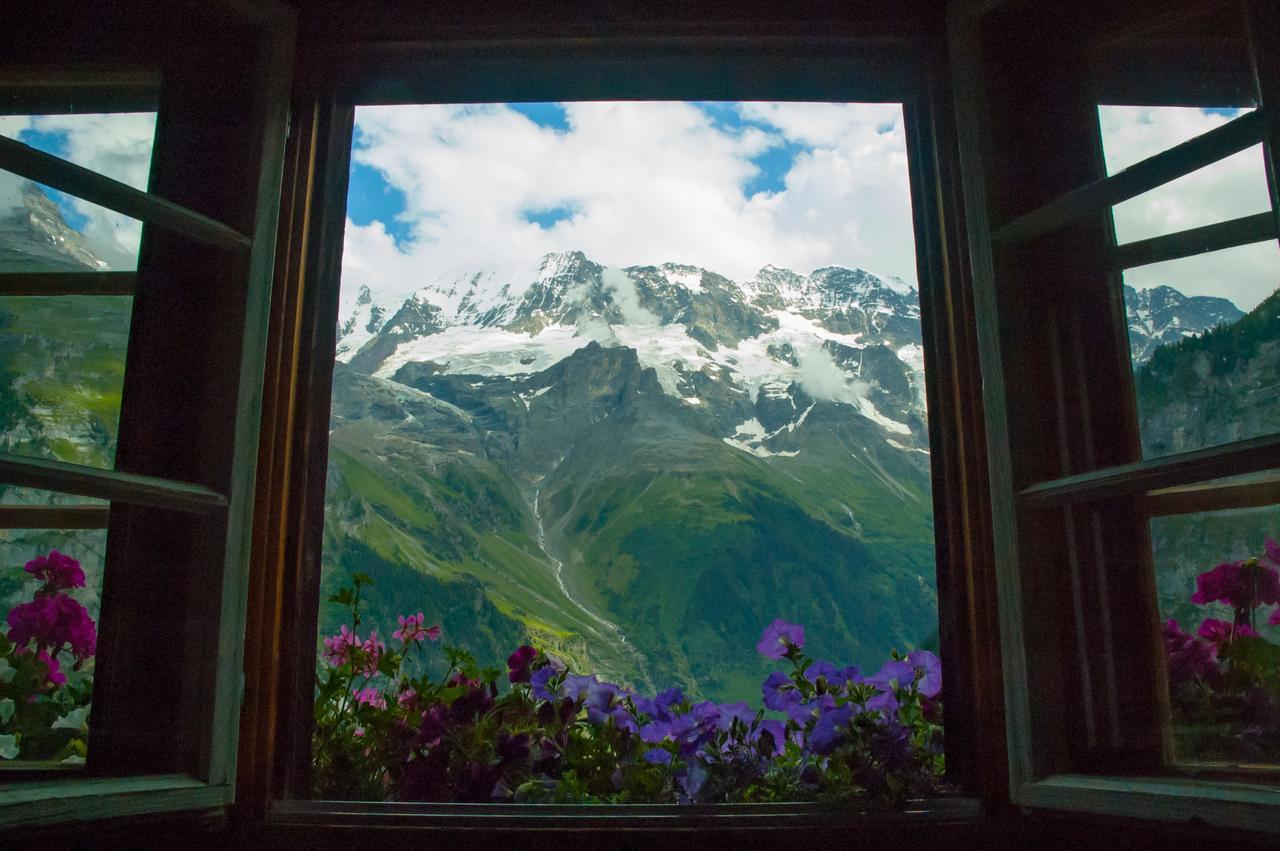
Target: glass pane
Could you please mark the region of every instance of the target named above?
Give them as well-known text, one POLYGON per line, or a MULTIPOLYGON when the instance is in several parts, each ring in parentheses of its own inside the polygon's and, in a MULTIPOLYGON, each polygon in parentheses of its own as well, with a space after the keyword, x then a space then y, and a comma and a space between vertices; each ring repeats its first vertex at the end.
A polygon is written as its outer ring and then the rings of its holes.
POLYGON ((1247 246, 1126 270, 1124 280, 1140 430, 1145 457, 1183 452, 1276 432, 1280 426, 1280 249, 1275 241, 1247 246))
POLYGON ((0 297, 0 451, 108 468, 114 464, 132 300, 129 296, 0 297))
POLYGON ((1157 517, 1151 521, 1152 545, 1168 663, 1173 746, 1176 760, 1183 763, 1270 764, 1280 763, 1280 607, 1280 505, 1157 517))
POLYGON ((723 103, 571 103, 357 108, 332 413, 318 660, 314 792, 323 797, 539 802, 730 802, 894 795, 934 788, 942 766, 934 542, 921 332, 902 115, 899 105, 723 103), (885 773, 881 748, 898 761, 885 773))
MULTIPOLYGON (((127 296, 6 296, 0 290, 0 451, 110 468, 114 462, 121 393, 133 299, 127 296)), ((0 170, 0 274, 19 273, 126 271, 135 269, 142 223, 0 170)), ((0 116, 0 133, 137 187, 146 189, 156 114, 132 114, 0 116)))
MULTIPOLYGON (((0 772, 7 768, 82 767, 87 750, 103 561, 106 550, 105 515, 99 515, 103 528, 0 528, 0 609, 7 614, 0 628, 0 772)), ((103 502, 30 489, 0 487, 0 514, 6 527, 18 521, 4 512, 14 507, 50 509, 59 506, 105 506, 103 502)), ((93 525, 94 520, 76 515, 74 526, 93 525)), ((56 521, 57 517, 43 517, 37 523, 56 521)))

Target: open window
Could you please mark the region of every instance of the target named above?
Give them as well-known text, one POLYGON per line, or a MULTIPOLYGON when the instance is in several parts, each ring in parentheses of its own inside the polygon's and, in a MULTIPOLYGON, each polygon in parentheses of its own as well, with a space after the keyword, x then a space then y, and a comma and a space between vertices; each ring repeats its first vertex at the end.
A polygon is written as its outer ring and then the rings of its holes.
POLYGON ((1276 454, 1280 441, 1277 266, 1276 121, 1276 7, 1271 3, 1127 4, 1122 10, 1088 2, 1055 8, 954 3, 951 16, 954 72, 976 82, 957 99, 988 417, 993 499, 1008 717, 1012 799, 1024 806, 1185 819, 1271 830, 1280 796, 1276 681, 1277 637, 1269 624, 1278 597, 1276 454))
MULTIPOLYGON (((465 648, 472 628, 487 663, 501 666, 512 645, 526 638, 531 622, 546 642, 576 632, 555 655, 572 658, 586 651, 615 656, 625 678, 633 647, 613 636, 613 611, 599 607, 606 599, 650 632, 653 644, 672 628, 672 612, 650 625, 637 620, 640 600, 627 601, 637 553, 616 553, 610 575, 568 591, 555 585, 554 561, 571 558, 553 542, 548 550, 541 537, 578 540, 577 554, 595 539, 645 526, 651 533, 651 547, 690 548, 688 516, 673 516, 672 521, 606 529, 613 514, 624 513, 627 503, 611 504, 608 493, 592 495, 556 470, 561 455, 575 452, 594 463, 595 479, 646 468, 616 454, 628 436, 599 434, 548 446, 549 436, 520 432, 518 448, 510 429, 477 430, 473 424, 480 419, 529 419, 537 410, 550 420, 560 416, 561 432, 612 414, 607 405, 575 407, 551 372, 570 368, 587 375, 596 361, 622 369, 628 357, 657 359, 636 365, 636 394, 652 394, 657 424, 683 440, 665 450, 654 444, 651 473, 669 466, 689 467, 689 446, 747 473, 787 476, 782 470, 832 476, 824 496, 837 496, 856 476, 842 465, 864 464, 883 496, 870 511, 881 525, 873 535, 905 565, 920 550, 920 565, 937 559, 937 619, 930 610, 918 625, 902 626, 901 637, 877 636, 876 641, 919 648, 936 626, 938 647, 947 671, 947 778, 953 788, 973 795, 979 788, 975 753, 990 721, 971 692, 976 666, 987 676, 991 662, 975 636, 972 572, 986 570, 980 520, 974 532, 959 532, 965 523, 984 516, 981 477, 969 480, 959 471, 982 451, 973 442, 976 397, 958 389, 972 386, 972 341, 966 328, 967 299, 945 229, 957 227, 952 210, 943 210, 938 199, 951 197, 950 177, 940 173, 934 145, 947 126, 935 124, 934 78, 928 68, 939 42, 923 37, 903 37, 896 48, 854 37, 825 40, 762 37, 747 44, 733 37, 698 40, 610 38, 607 44, 548 39, 509 45, 502 42, 454 44, 436 38, 412 47, 390 48, 374 26, 363 36, 320 52, 298 113, 286 181, 294 180, 294 212, 289 253, 282 253, 275 318, 281 347, 275 369, 277 407, 267 407, 275 440, 264 440, 261 492, 271 513, 260 512, 257 541, 264 563, 277 562, 280 574, 264 576, 255 594, 249 646, 284 648, 288 660, 277 666, 264 656, 251 672, 245 746, 256 736, 256 749, 243 751, 242 765, 253 763, 254 802, 273 820, 305 822, 375 813, 398 822, 434 815, 440 824, 482 823, 491 813, 442 805, 434 794, 399 796, 395 790, 323 791, 328 797, 375 798, 373 805, 314 799, 316 764, 329 773, 329 753, 312 751, 330 743, 313 741, 317 687, 329 689, 328 668, 346 664, 334 608, 352 600, 340 588, 357 572, 373 575, 373 587, 361 582, 363 612, 372 596, 381 613, 358 629, 363 647, 373 626, 390 646, 390 631, 401 628, 394 616, 430 609, 425 627, 452 611, 462 630, 451 638, 465 648), (907 258, 920 289, 869 276, 849 283, 881 298, 883 311, 864 304, 844 318, 847 322, 870 321, 879 335, 891 337, 894 345, 839 349, 864 328, 822 329, 819 317, 776 317, 787 305, 751 306, 741 287, 708 262, 671 266, 678 256, 615 259, 571 252, 584 246, 559 244, 560 256, 533 255, 529 279, 497 280, 492 292, 475 293, 476 269, 461 269, 458 288, 432 281, 433 245, 427 243, 408 270, 409 279, 421 273, 422 282, 385 305, 386 267, 353 264, 371 255, 354 249, 342 256, 344 227, 361 239, 404 240, 394 216, 372 223, 366 212, 371 201, 388 206, 381 188, 370 196, 368 174, 381 168, 384 175, 400 168, 379 157, 398 149, 410 155, 443 140, 448 143, 486 121, 528 144, 550 143, 555 133, 566 134, 566 111, 580 121, 651 122, 679 116, 709 130, 728 122, 727 132, 705 132, 699 144, 715 144, 761 130, 763 118, 742 122, 742 115, 773 110, 771 103, 744 103, 744 97, 777 104, 779 114, 793 105, 820 118, 842 114, 842 104, 866 102, 895 105, 881 130, 895 134, 898 156, 909 159, 910 182, 899 199, 902 225, 916 241, 917 253, 907 258), (802 471, 804 448, 795 427, 813 401, 800 376, 806 358, 824 359, 833 352, 883 361, 863 364, 866 370, 882 370, 867 388, 869 405, 842 412, 834 408, 829 434, 865 429, 856 447, 839 446, 846 460, 802 471), (528 575, 501 577, 511 587, 527 580, 555 600, 541 613, 530 596, 496 594, 476 581, 443 584, 447 574, 493 568, 478 563, 500 546, 508 554, 503 569, 519 568, 528 575), (777 373, 772 401, 767 392, 746 392, 747 401, 722 400, 733 412, 724 423, 711 422, 724 411, 705 412, 718 397, 744 392, 740 359, 743 339, 759 344, 761 364, 777 373), (555 296, 557 287, 581 289, 592 310, 574 308, 570 317, 553 298, 542 299, 527 316, 519 312, 538 285, 555 296), (480 520, 509 522, 510 529, 479 537, 445 517, 451 505, 458 515, 488 513, 480 520), (453 444, 479 446, 489 438, 492 452, 458 453, 456 469, 434 461, 453 444), (664 332, 687 353, 678 358, 644 348, 664 332), (916 525, 899 547, 888 540, 889 515, 916 525), (594 320, 599 334, 634 338, 631 345, 602 345, 582 329, 594 320), (764 322, 768 326, 730 333, 713 314, 727 320, 740 307, 734 322, 764 322), (806 333, 763 339, 785 319, 802 324, 806 333), (387 128, 416 123, 426 135, 386 139, 387 128), (931 377, 926 387, 911 365, 918 347, 931 377), (895 392, 904 406, 899 417, 886 416, 873 399, 887 406, 895 392), (502 466, 514 454, 526 453, 532 471, 502 466), (317 680, 317 652, 322 634, 333 660, 323 661, 317 680), (681 306, 701 315, 701 322, 675 322, 681 306), (633 328, 619 312, 628 306, 644 314, 633 328), (758 408, 777 404, 767 427, 758 408), (446 315, 470 315, 475 322, 448 322, 446 315), (396 588, 414 590, 417 594, 396 598, 396 588), (635 288, 633 300, 613 294, 635 288), (890 333, 881 327, 885 322, 902 324, 890 333), (510 299, 497 305, 503 284, 510 299), (669 527, 673 534, 664 542, 659 533, 669 527), (594 635, 598 647, 581 646, 594 635), (708 420, 695 430, 687 421, 708 420), (803 52, 803 71, 793 60, 803 52), (900 312, 887 302, 902 302, 900 312)), ((550 195, 520 211, 531 234, 538 237, 581 211, 550 195)), ((726 703, 749 694, 758 708, 760 680, 768 669, 747 673, 745 668, 720 670, 722 693, 707 694, 726 703)), ((447 157, 419 158, 417 167, 444 168, 461 193, 487 169, 511 168, 498 146, 470 172, 444 164, 447 157)), ((670 487, 671 504, 651 503, 640 514, 697 508, 697 475, 670 487)), ((885 601, 897 595, 931 602, 933 582, 926 575, 926 570, 908 570, 911 585, 882 589, 885 601)), ((691 661, 674 658, 692 648, 673 641, 665 646, 673 658, 658 660, 668 667, 649 689, 679 684, 672 672, 689 677, 691 661)), ((512 819, 572 822, 583 814, 579 809, 518 809, 501 811, 512 819)), ((701 626, 695 603, 694 608, 674 616, 692 630, 705 629, 707 652, 723 649, 724 631, 701 626)), ((857 505, 842 511, 836 498, 821 525, 838 532, 860 524, 857 505)), ((714 588, 702 587, 704 616, 719 628, 735 614, 716 605, 714 588)), ((781 821, 815 818, 812 809, 783 804, 770 807, 769 818, 781 821)), ((753 665, 753 647, 770 617, 737 630, 751 637, 735 650, 753 665)), ((643 816, 674 822, 695 818, 674 807, 660 807, 643 816)), ((799 578, 810 586, 807 602, 818 606, 824 581, 817 573, 799 578)), ((934 814, 971 804, 955 796, 923 805, 934 814)), ((813 285, 804 274, 791 277, 776 269, 774 287, 813 285)), ((624 812, 593 812, 593 823, 626 823, 634 815, 624 812)), ((829 545, 855 552, 861 544, 841 531, 829 545)), ((656 170, 650 177, 678 194, 679 178, 656 170)), ((426 195, 392 200, 429 208, 434 201, 426 195)), ((631 386, 614 374, 601 378, 603 389, 631 386)), ((513 798, 492 795, 496 784, 489 782, 481 797, 491 804, 513 798)), ((845 599, 832 601, 833 610, 856 606, 844 585, 845 599)), ((787 534, 769 528, 778 547, 787 546, 787 534)), ((584 169, 599 166, 596 150, 580 164, 584 169)), ((364 695, 380 711, 386 693, 364 695)), ((698 677, 710 674, 705 658, 694 663, 698 677)), ((370 732, 361 726, 341 733, 358 739, 370 732)), ((352 683, 334 692, 349 705, 352 683)), ((716 487, 742 490, 743 481, 722 484, 718 476, 716 487)), ((702 583, 734 581, 730 572, 702 583)), ((826 624, 816 621, 808 631, 821 635, 826 624)), ((732 507, 738 497, 711 495, 732 507)), ((508 239, 510 234, 496 229, 491 238, 508 239)), ((643 492, 643 482, 622 484, 643 492)), ((381 654, 376 642, 363 652, 381 654)), ((756 280, 753 269, 738 279, 756 280)), ((849 390, 846 375, 835 383, 849 390)), ((816 527, 797 536, 823 533, 816 527)), ((563 161, 544 167, 567 168, 563 161)), ((883 657, 868 666, 878 670, 883 657)), ((402 173, 408 186, 415 179, 402 173)))
POLYGON ((281 154, 285 132, 292 17, 281 8, 186 4, 131 7, 127 14, 68 5, 7 11, 10 34, 0 72, 0 381, 4 412, 0 450, 0 545, 4 553, 5 662, 0 678, 0 819, 6 826, 171 810, 210 810, 233 800, 247 550, 281 154))

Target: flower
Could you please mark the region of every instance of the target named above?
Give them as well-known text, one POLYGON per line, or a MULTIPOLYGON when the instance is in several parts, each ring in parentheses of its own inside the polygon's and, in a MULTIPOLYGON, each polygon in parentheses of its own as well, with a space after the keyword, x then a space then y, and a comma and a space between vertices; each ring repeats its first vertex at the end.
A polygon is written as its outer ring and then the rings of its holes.
POLYGON ((870 712, 882 712, 886 718, 892 718, 896 713, 900 704, 892 690, 875 695, 866 702, 866 709, 870 712))
POLYGON ((810 665, 805 671, 804 677, 811 683, 817 684, 820 679, 825 679, 828 684, 836 684, 840 672, 833 663, 825 660, 817 660, 810 665))
POLYGON ((65 594, 55 592, 15 606, 8 614, 9 638, 15 645, 24 646, 34 640, 38 648, 57 650, 67 646, 78 659, 90 658, 96 651, 96 625, 82 604, 65 594))
POLYGON ((530 681, 531 676, 530 665, 539 653, 536 649, 528 645, 521 645, 507 659, 509 681, 513 683, 530 681))
POLYGON ((920 649, 908 654, 907 660, 913 667, 919 679, 918 684, 918 691, 927 698, 935 698, 942 688, 942 674, 940 660, 931 651, 920 649))
POLYGON ((830 694, 824 694, 814 699, 806 702, 797 702, 790 705, 785 710, 789 718, 797 724, 803 726, 817 713, 825 712, 835 707, 835 698, 830 694))
POLYGON ((597 678, 593 675, 585 675, 567 674, 560 687, 560 695, 572 701, 577 701, 583 697, 592 684, 598 684, 597 678))
POLYGON ((830 753, 838 743, 842 730, 854 717, 854 711, 851 706, 845 705, 837 707, 833 706, 822 711, 808 738, 808 744, 815 753, 824 754, 830 753))
POLYGON ((548 687, 548 682, 558 674, 552 666, 546 666, 534 671, 529 680, 533 696, 539 700, 550 701, 555 698, 548 687))
POLYGON ((1217 664, 1214 660, 1215 650, 1204 642, 1184 632, 1175 619, 1169 619, 1164 626, 1163 635, 1171 682, 1176 683, 1192 680, 1202 680, 1211 681, 1217 679, 1220 674, 1217 664))
POLYGON ((1264 604, 1280 604, 1280 571, 1255 559, 1242 561, 1225 562, 1196 577, 1197 589, 1191 598, 1191 602, 1202 605, 1213 602, 1224 602, 1239 610, 1250 610, 1264 604))
POLYGON ((323 641, 324 649, 323 654, 326 661, 333 667, 340 667, 348 661, 351 649, 359 647, 361 642, 358 635, 352 631, 345 624, 340 627, 340 633, 330 637, 326 637, 323 641))
POLYGON ((1224 645, 1228 645, 1238 637, 1259 637, 1258 633, 1246 624, 1234 624, 1219 619, 1207 618, 1202 623, 1197 631, 1199 636, 1210 642, 1216 655, 1224 645))
POLYGON ((758 741, 763 736, 768 736, 772 744, 773 755, 778 755, 784 752, 786 740, 785 732, 786 728, 784 722, 776 719, 764 719, 753 732, 753 741, 758 741))
POLYGON ((662 748, 653 748, 646 752, 643 757, 645 761, 651 764, 664 765, 669 764, 672 760, 672 754, 668 751, 662 748))
POLYGON ((381 709, 386 709, 387 705, 385 699, 376 688, 371 686, 361 689, 353 689, 353 694, 358 705, 366 705, 381 709))
POLYGON ((78 561, 55 550, 50 551, 47 556, 40 556, 26 563, 24 570, 43 582, 47 592, 85 586, 85 575, 78 561))
POLYGON ((436 625, 429 628, 424 628, 425 616, 423 612, 406 616, 398 616, 399 629, 393 631, 393 638, 406 644, 420 642, 425 639, 436 640, 440 634, 440 627, 436 625))
POLYGON ((779 659, 784 658, 793 649, 798 650, 803 648, 805 640, 803 626, 789 623, 777 618, 773 623, 765 628, 757 645, 757 651, 766 658, 779 659))
POLYGON ((359 649, 365 658, 361 671, 365 674, 371 676, 377 673, 380 660, 386 649, 385 643, 379 639, 376 631, 371 631, 367 639, 361 644, 359 649))
POLYGON ((915 678, 915 668, 911 662, 904 660, 890 660, 883 664, 879 671, 869 680, 881 690, 890 691, 895 687, 906 687, 913 683, 915 678))
POLYGON ((67 680, 66 674, 61 672, 59 663, 56 658, 51 657, 45 650, 40 650, 37 655, 38 659, 45 664, 48 670, 47 678, 48 682, 57 685, 65 684, 67 680))
POLYGON ((1271 566, 1280 568, 1280 543, 1269 537, 1265 539, 1264 546, 1265 555, 1264 558, 1268 560, 1271 566))
POLYGON ((802 698, 795 685, 785 673, 778 671, 770 673, 762 685, 763 701, 766 708, 779 711, 784 711, 790 706, 800 702, 802 698))
POLYGON ((756 714, 746 702, 734 702, 736 703, 723 704, 717 707, 717 725, 719 729, 726 732, 730 730, 735 719, 748 727, 756 714))

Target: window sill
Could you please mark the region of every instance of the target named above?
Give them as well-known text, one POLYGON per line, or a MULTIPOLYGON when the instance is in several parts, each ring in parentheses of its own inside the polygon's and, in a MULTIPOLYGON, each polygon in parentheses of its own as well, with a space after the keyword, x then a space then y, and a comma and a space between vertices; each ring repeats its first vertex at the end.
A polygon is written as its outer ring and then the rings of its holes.
POLYGON ((62 778, 0 785, 0 830, 100 819, 181 811, 202 811, 228 806, 235 796, 231 785, 210 785, 185 775, 154 775, 128 778, 62 778))
POLYGON ((907 828, 961 827, 977 825, 982 816, 979 801, 969 798, 941 798, 912 801, 903 811, 809 803, 731 804, 700 806, 651 805, 593 805, 453 804, 357 802, 288 800, 275 803, 265 821, 265 828, 344 827, 372 827, 453 830, 627 830, 658 831, 766 829, 833 829, 856 825, 907 828))
POLYGON ((1198 822, 1250 831, 1280 833, 1280 823, 1275 816, 1280 810, 1280 788, 1240 783, 1209 782, 1175 777, 1104 777, 1084 775, 1056 775, 1023 786, 1012 794, 1015 802, 1030 808, 1106 815, 1157 821, 1198 822))

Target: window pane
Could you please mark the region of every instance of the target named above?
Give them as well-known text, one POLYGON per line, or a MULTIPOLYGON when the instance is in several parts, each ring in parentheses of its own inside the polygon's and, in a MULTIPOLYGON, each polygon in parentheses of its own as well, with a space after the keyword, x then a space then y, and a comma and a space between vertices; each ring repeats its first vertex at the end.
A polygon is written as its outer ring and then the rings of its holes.
MULTIPOLYGON (((103 560, 106 552, 105 513, 87 517, 81 512, 63 520, 77 528, 0 528, 0 609, 7 614, 0 628, 0 780, 5 768, 73 768, 83 765, 87 747, 103 560), (78 528, 100 522, 102 528, 78 528)), ((0 515, 7 525, 18 521, 4 513, 17 506, 27 510, 72 506, 105 506, 105 502, 22 488, 0 487, 0 515)), ((34 523, 58 522, 58 518, 45 516, 34 523)))
POLYGON ((1280 602, 1280 506, 1159 516, 1151 520, 1152 545, 1168 660, 1173 746, 1177 761, 1185 763, 1268 764, 1280 763, 1280 694, 1275 687, 1280 670, 1280 617, 1276 603, 1280 602))
POLYGON ((0 297, 0 451, 109 468, 114 464, 132 299, 127 296, 0 297))
POLYGON ((1145 456, 1151 457, 1183 452, 1276 432, 1280 425, 1280 251, 1273 241, 1128 270, 1123 274, 1140 430, 1145 456))
POLYGON ((785 800, 888 793, 888 786, 836 770, 800 778, 802 762, 831 747, 858 754, 902 730, 902 788, 925 789, 941 767, 934 553, 920 321, 901 108, 896 105, 605 103, 358 108, 351 178, 329 456, 314 782, 316 795, 438 800, 628 802, 785 800), (408 643, 413 695, 369 665, 405 647, 403 618, 419 614, 443 634, 408 643), (820 659, 801 676, 781 654, 800 634, 774 621, 805 627, 805 654, 820 659), (342 596, 360 576, 360 648, 344 637, 355 598, 342 596), (480 671, 442 645, 465 649, 496 678, 496 697, 480 671), (772 758, 772 744, 808 735, 806 747, 772 758), (419 732, 407 750, 394 731, 399 717, 419 732), (892 651, 919 651, 910 663, 888 663, 892 651), (863 711, 869 726, 855 734, 847 724, 863 711), (522 698, 530 673, 541 701, 522 698), (468 679, 441 686, 461 665, 468 679), (769 724, 755 724, 763 696, 769 724))

